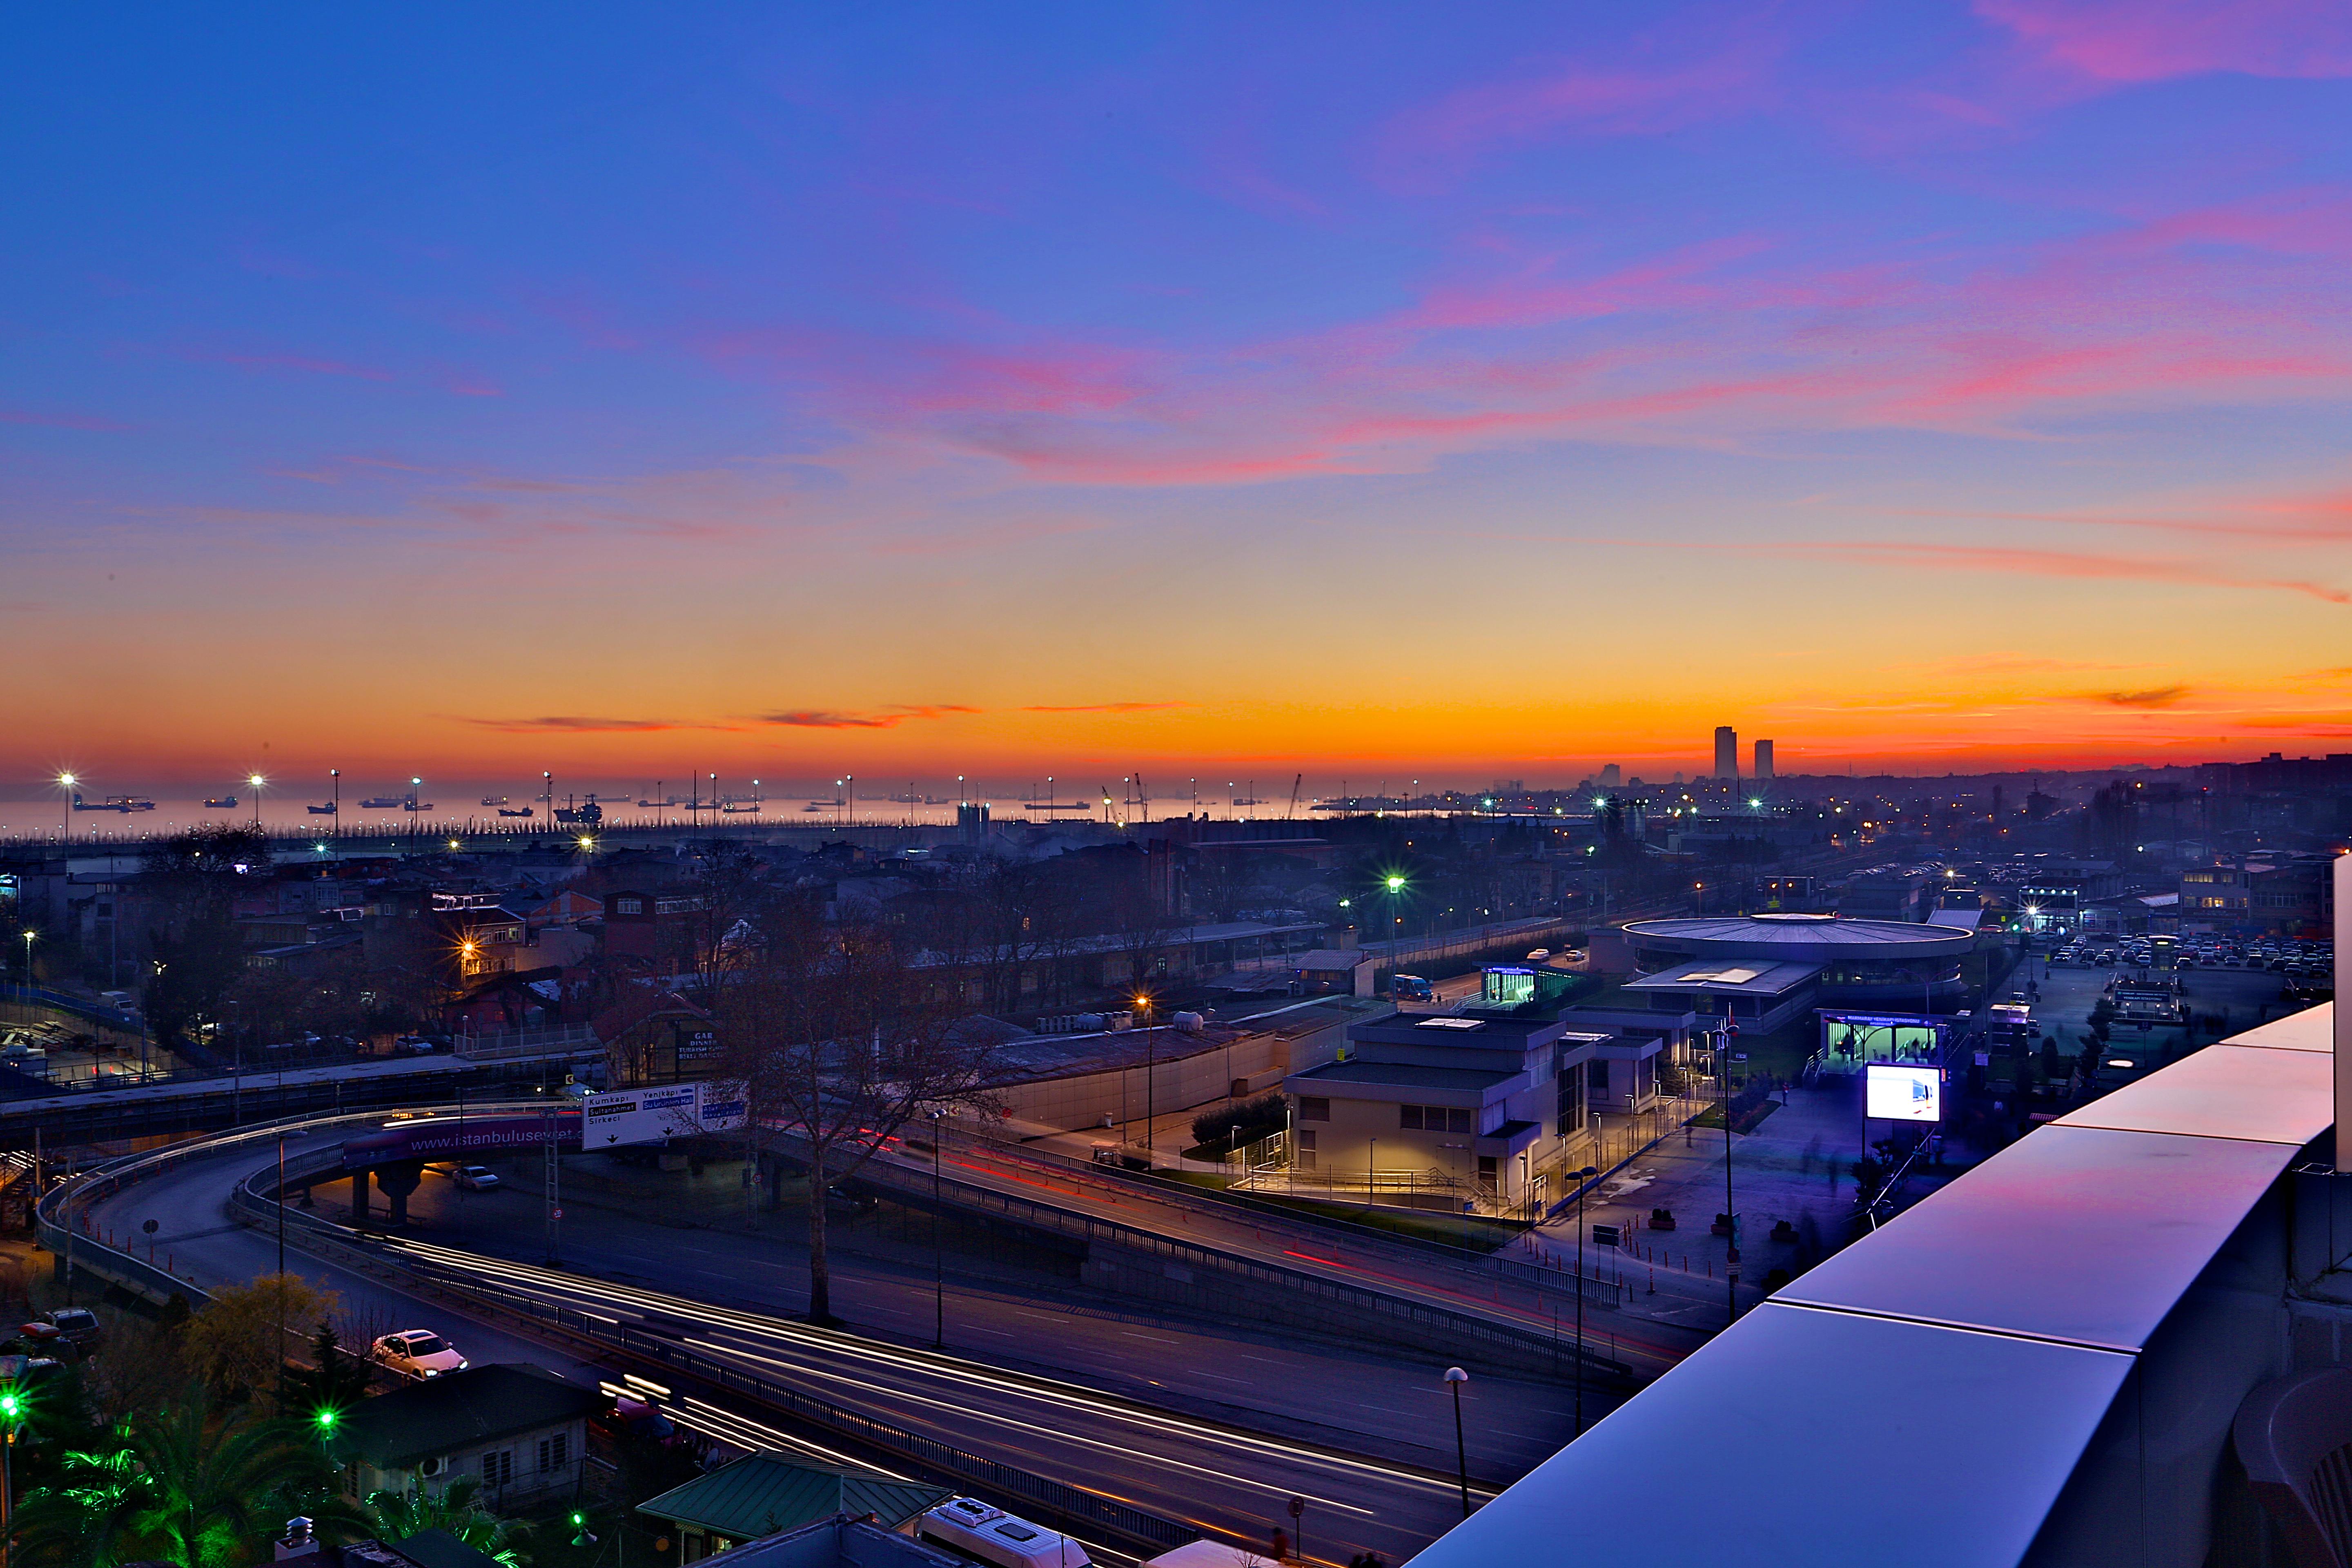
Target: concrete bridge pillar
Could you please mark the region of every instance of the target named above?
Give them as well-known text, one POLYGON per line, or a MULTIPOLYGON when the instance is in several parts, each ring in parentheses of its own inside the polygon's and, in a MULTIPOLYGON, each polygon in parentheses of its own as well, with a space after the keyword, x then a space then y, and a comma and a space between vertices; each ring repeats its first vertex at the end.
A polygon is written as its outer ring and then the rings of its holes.
POLYGON ((350 1207, 350 1222, 356 1227, 364 1229, 370 1217, 369 1183, 370 1172, 362 1169, 353 1173, 351 1179, 352 1194, 350 1207))
POLYGON ((389 1224, 394 1226, 404 1226, 407 1222, 406 1199, 421 1185, 422 1162, 411 1160, 380 1167, 374 1172, 376 1186, 387 1196, 389 1210, 389 1224))

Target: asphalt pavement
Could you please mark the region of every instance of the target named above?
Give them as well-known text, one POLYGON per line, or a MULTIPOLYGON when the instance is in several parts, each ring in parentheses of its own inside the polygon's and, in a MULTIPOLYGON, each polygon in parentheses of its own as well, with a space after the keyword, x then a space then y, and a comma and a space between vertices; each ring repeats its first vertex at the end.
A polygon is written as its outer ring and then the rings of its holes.
MULTIPOLYGON (((1242 1542, 1263 1542, 1294 1495, 1308 1500, 1308 1541, 1317 1560, 1340 1563, 1367 1549, 1401 1563, 1458 1518, 1452 1468, 1452 1405, 1431 1368, 1377 1353, 1346 1354, 1064 1310, 992 1291, 961 1291, 949 1354, 903 1343, 925 1327, 929 1291, 900 1276, 841 1280, 849 1314, 896 1312, 902 1342, 814 1329, 782 1315, 800 1296, 781 1241, 688 1233, 599 1212, 591 1225, 567 1221, 566 1270, 494 1255, 499 1247, 529 1253, 540 1244, 537 1194, 464 1194, 467 1250, 427 1241, 438 1206, 460 1196, 431 1176, 419 1194, 420 1238, 401 1245, 435 1249, 434 1261, 514 1295, 659 1311, 702 1324, 696 1348, 803 1386, 819 1396, 1242 1542), (1068 1361, 1094 1376, 1048 1378, 1036 1367, 1068 1361), (970 1348, 994 1336, 1006 1342, 994 1355, 970 1348)), ((152 1217, 156 1259, 203 1287, 242 1282, 278 1266, 276 1237, 230 1220, 226 1201, 235 1184, 269 1158, 250 1145, 133 1185, 90 1208, 93 1226, 118 1237, 141 1236, 152 1217)), ((583 1383, 596 1380, 594 1368, 543 1344, 305 1255, 290 1246, 285 1260, 373 1325, 436 1328, 475 1361, 533 1363, 583 1383)), ((1508 1482, 1567 1436, 1565 1391, 1480 1378, 1465 1394, 1474 1470, 1484 1492, 1508 1482)), ((740 1445, 811 1436, 781 1433, 749 1412, 710 1405, 681 1412, 687 1420, 740 1445)), ((320 1188, 320 1211, 331 1219, 334 1188, 320 1188)), ((332 1141, 291 1139, 289 1154, 332 1141)))

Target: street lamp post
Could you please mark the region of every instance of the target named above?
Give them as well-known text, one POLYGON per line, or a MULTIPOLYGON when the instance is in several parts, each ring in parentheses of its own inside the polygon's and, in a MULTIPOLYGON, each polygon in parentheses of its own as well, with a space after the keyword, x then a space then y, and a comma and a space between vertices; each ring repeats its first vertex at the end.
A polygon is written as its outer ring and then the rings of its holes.
POLYGON ((5 1447, 0 1447, 0 1568, 5 1568, 13 1563, 13 1453, 23 1412, 23 1394, 13 1384, 0 1390, 0 1420, 5 1423, 5 1447))
POLYGON ((1576 1324, 1576 1364, 1573 1436, 1580 1436, 1582 1427, 1584 1385, 1583 1364, 1584 1341, 1584 1246, 1587 1228, 1584 1216, 1585 1184, 1598 1173, 1597 1167, 1586 1166, 1573 1173, 1578 1183, 1578 1236, 1575 1297, 1576 1324))
POLYGON ((933 1123, 932 1137, 934 1158, 934 1208, 930 1218, 934 1242, 935 1276, 935 1324, 934 1349, 944 1349, 943 1325, 944 1321, 943 1258, 940 1223, 940 1203, 942 1142, 942 1110, 935 1109, 929 1112, 933 1123))
POLYGON ((254 824, 257 831, 261 828, 261 799, 263 787, 266 782, 263 776, 257 773, 248 775, 247 783, 253 795, 254 814, 254 824))
POLYGON ((1466 1445, 1460 1397, 1462 1385, 1468 1381, 1468 1374, 1463 1368, 1456 1366, 1448 1368, 1444 1374, 1444 1380, 1449 1386, 1453 1395, 1457 1437, 1457 1471, 1460 1491, 1460 1504, 1463 1517, 1466 1519, 1470 1512, 1466 1471, 1466 1445))
POLYGON ((1726 1279, 1727 1325, 1737 1319, 1737 1289, 1740 1259, 1738 1243, 1738 1219, 1733 1201, 1732 1138, 1732 1116, 1729 1109, 1728 1068, 1731 1041, 1737 1032, 1727 1016, 1717 1029, 1718 1048, 1717 1077, 1724 1120, 1726 1152, 1726 1207, 1727 1261, 1726 1279))
POLYGON ((1152 1023, 1152 998, 1147 994, 1138 994, 1134 999, 1134 1005, 1144 1014, 1146 1024, 1147 1069, 1146 1094, 1147 1108, 1145 1145, 1148 1166, 1155 1165, 1156 1134, 1156 1036, 1152 1023))
POLYGON ((70 843, 70 826, 73 805, 74 791, 79 782, 77 775, 70 772, 63 772, 57 777, 61 792, 61 837, 66 843, 70 843))

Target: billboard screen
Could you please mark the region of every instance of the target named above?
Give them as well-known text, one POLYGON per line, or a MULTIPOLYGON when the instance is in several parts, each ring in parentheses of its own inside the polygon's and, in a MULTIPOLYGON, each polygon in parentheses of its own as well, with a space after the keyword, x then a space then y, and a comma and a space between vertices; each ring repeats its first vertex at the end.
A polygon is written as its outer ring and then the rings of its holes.
POLYGON ((1865 1070, 1865 1114, 1869 1117, 1902 1121, 1934 1123, 1940 1121, 1940 1069, 1932 1067, 1872 1062, 1865 1070))

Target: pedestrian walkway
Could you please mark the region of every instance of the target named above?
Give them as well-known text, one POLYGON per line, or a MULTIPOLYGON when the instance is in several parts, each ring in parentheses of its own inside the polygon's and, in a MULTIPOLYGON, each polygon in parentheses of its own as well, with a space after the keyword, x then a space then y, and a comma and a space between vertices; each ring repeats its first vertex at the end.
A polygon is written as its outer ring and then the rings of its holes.
MULTIPOLYGON (((1680 1287, 1694 1278, 1723 1282, 1728 1265, 1728 1239, 1709 1234, 1715 1215, 1725 1210, 1725 1139, 1721 1128, 1684 1126, 1596 1182, 1584 1203, 1585 1224, 1618 1226, 1625 1243, 1619 1248, 1595 1248, 1587 1237, 1587 1268, 1612 1268, 1630 1283, 1640 1315, 1696 1328, 1720 1328, 1727 1310, 1722 1298, 1682 1289, 1647 1296, 1653 1276, 1680 1287), (1649 1221, 1657 1207, 1672 1211, 1674 1230, 1651 1229, 1649 1221)), ((1752 1131, 1731 1138, 1732 1211, 1742 1215, 1741 1309, 1760 1294, 1763 1279, 1776 1266, 1795 1271, 1802 1256, 1817 1258, 1841 1237, 1854 1199, 1853 1163, 1863 1154, 1860 1091, 1849 1082, 1833 1080, 1827 1087, 1787 1089, 1787 1100, 1752 1131), (1778 1220, 1788 1220, 1795 1239, 1777 1243, 1769 1237, 1778 1220)), ((1527 1255, 1574 1266, 1578 1215, 1573 1207, 1517 1244, 1527 1255)))

